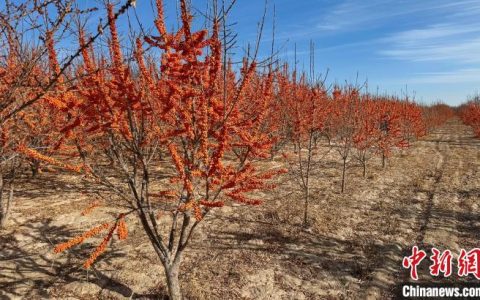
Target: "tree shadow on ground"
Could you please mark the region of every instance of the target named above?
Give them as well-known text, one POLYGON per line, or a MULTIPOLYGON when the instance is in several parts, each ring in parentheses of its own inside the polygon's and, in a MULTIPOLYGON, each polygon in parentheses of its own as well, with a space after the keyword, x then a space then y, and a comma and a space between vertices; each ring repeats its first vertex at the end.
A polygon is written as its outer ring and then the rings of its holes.
MULTIPOLYGON (((0 236, 0 299, 30 298, 35 297, 47 298, 51 296, 49 292, 50 288, 76 282, 83 282, 87 281, 100 287, 100 293, 106 290, 119 294, 124 297, 146 299, 161 299, 157 294, 137 295, 126 285, 107 275, 94 265, 88 273, 82 267, 83 262, 87 259, 96 246, 80 245, 72 248, 59 255, 53 255, 53 246, 81 233, 72 231, 66 226, 59 226, 52 224, 51 218, 38 223, 30 223, 18 228, 15 232, 6 234, 0 236)), ((115 258, 123 257, 127 255, 112 242, 107 250, 98 260, 108 267, 115 258)))
MULTIPOLYGON (((362 283, 362 289, 365 291, 372 287, 378 289, 384 298, 396 298, 403 283, 412 282, 409 278, 409 270, 402 268, 402 258, 411 255, 412 245, 389 242, 381 242, 373 236, 369 238, 350 240, 344 240, 331 236, 319 234, 307 233, 299 230, 295 233, 283 231, 281 223, 264 220, 246 220, 228 217, 225 221, 239 223, 241 228, 250 228, 243 230, 218 230, 209 235, 207 243, 191 245, 195 249, 209 251, 216 249, 222 251, 236 251, 240 250, 265 252, 277 257, 283 266, 282 269, 290 273, 294 272, 300 278, 306 276, 315 279, 316 275, 320 281, 324 277, 339 279, 352 277, 362 283), (394 279, 393 283, 384 276, 374 276, 379 272, 385 274, 394 279)), ((426 229, 443 230, 449 234, 464 240, 477 241, 480 237, 480 214, 472 211, 455 211, 431 206, 427 211, 414 209, 405 202, 404 210, 399 214, 400 222, 405 222, 413 214, 417 224, 415 243, 430 256, 432 246, 445 251, 449 245, 438 244, 434 245, 426 243, 423 239, 426 229)), ((419 269, 419 273, 423 274, 423 279, 431 283, 470 283, 476 281, 472 276, 461 278, 455 275, 457 271, 455 260, 459 253, 454 253, 453 275, 449 278, 436 278, 431 276, 429 271, 430 261, 428 256, 419 269)), ((459 241, 460 246, 467 246, 459 241)), ((453 253, 456 249, 450 249, 453 253)))
POLYGON ((295 235, 286 234, 272 226, 267 230, 259 230, 252 233, 237 231, 218 231, 210 235, 208 239, 208 245, 192 245, 194 249, 209 251, 213 248, 222 251, 236 251, 241 250, 266 252, 277 257, 286 272, 301 273, 296 275, 301 278, 307 276, 311 279, 320 279, 326 277, 341 279, 352 277, 366 283, 363 287, 377 286, 384 291, 390 288, 389 283, 372 277, 373 272, 383 265, 392 265, 385 262, 389 257, 388 253, 395 252, 402 247, 398 244, 382 244, 374 241, 342 240, 329 236, 302 232, 295 235))
POLYGON ((15 197, 19 197, 33 200, 36 199, 42 199, 48 197, 57 195, 60 191, 63 195, 68 194, 86 193, 90 194, 102 192, 108 192, 108 189, 101 186, 90 183, 84 184, 81 180, 75 181, 70 178, 65 178, 57 174, 43 173, 34 178, 24 176, 16 180, 16 186, 21 186, 21 188, 17 188, 15 192, 15 197))

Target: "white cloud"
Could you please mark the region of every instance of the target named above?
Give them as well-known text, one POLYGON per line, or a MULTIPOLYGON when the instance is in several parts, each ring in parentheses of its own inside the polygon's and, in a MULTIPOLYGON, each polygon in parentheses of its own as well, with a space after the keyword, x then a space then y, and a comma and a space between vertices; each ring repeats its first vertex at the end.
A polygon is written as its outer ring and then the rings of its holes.
POLYGON ((477 54, 480 53, 480 39, 472 39, 474 40, 458 41, 452 41, 444 43, 439 42, 437 43, 411 43, 412 45, 407 47, 403 46, 395 47, 391 49, 379 51, 381 52, 379 53, 392 58, 406 60, 417 62, 424 61, 446 61, 457 64, 462 63, 475 63, 480 62, 480 56, 477 54))
POLYGON ((480 68, 465 68, 451 71, 442 72, 438 72, 420 73, 413 77, 408 80, 415 83, 430 84, 447 84, 470 83, 476 83, 480 85, 480 68))
POLYGON ((456 64, 463 63, 471 63, 480 62, 480 57, 478 54, 480 51, 480 23, 472 23, 458 24, 449 23, 445 24, 436 24, 420 29, 414 29, 401 32, 395 33, 386 38, 382 39, 389 47, 379 51, 380 54, 391 58, 412 61, 416 62, 421 61, 445 61, 456 64))
POLYGON ((315 29, 326 31, 336 31, 340 30, 349 31, 354 31, 364 27, 380 27, 384 21, 390 21, 395 18, 415 15, 419 17, 425 17, 432 15, 444 14, 446 18, 456 19, 460 16, 465 17, 478 17, 478 12, 480 12, 480 2, 477 0, 463 0, 459 1, 441 0, 427 0, 417 1, 411 0, 407 1, 389 0, 372 0, 368 1, 354 0, 344 0, 325 13, 323 15, 317 23, 315 29))
POLYGON ((411 41, 426 40, 430 40, 461 35, 469 33, 480 32, 480 27, 475 26, 471 26, 471 24, 464 24, 464 25, 449 23, 443 24, 435 24, 423 29, 415 29, 402 32, 396 34, 389 38, 388 40, 392 42, 396 42, 406 44, 413 42, 411 41))

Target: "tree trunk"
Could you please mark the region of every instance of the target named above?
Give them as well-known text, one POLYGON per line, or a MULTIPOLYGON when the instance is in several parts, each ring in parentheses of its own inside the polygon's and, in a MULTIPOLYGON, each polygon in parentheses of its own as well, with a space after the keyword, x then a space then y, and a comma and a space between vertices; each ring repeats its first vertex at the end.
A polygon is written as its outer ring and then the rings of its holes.
POLYGON ((363 163, 363 176, 365 179, 366 175, 366 162, 365 161, 361 162, 363 163))
POLYGON ((180 261, 176 262, 175 262, 170 266, 166 268, 165 269, 166 276, 169 295, 169 299, 172 300, 182 300, 183 298, 181 291, 181 289, 179 279, 179 271, 180 261))
POLYGON ((3 177, 3 173, 0 173, 0 229, 3 228, 6 221, 6 209, 4 208, 3 197, 4 182, 3 177))
POLYGON ((13 182, 11 182, 10 187, 9 196, 7 200, 6 207, 3 218, 0 225, 0 228, 3 228, 5 225, 9 217, 11 209, 11 205, 13 200, 14 192, 14 187, 13 182))
MULTIPOLYGON (((140 220, 146 233, 150 240, 153 246, 156 250, 158 256, 162 264, 167 282, 168 299, 173 300, 182 300, 183 298, 181 291, 181 288, 179 280, 179 271, 182 259, 183 249, 177 249, 176 253, 174 252, 173 245, 174 241, 171 239, 175 237, 171 235, 169 244, 171 243, 172 247, 166 245, 161 249, 165 249, 166 253, 161 251, 158 242, 155 238, 154 229, 150 225, 144 212, 139 212, 140 220), (173 256, 173 260, 168 259, 173 256)), ((179 248, 182 241, 185 243, 185 239, 179 238, 178 243, 179 248)), ((188 226, 188 222, 184 222, 183 226, 188 226)), ((175 225, 174 230, 174 231, 176 227, 175 225)))
POLYGON ((331 146, 331 139, 329 134, 325 133, 323 133, 323 135, 327 140, 329 146, 331 146))
POLYGON ((345 183, 346 167, 346 158, 344 158, 343 161, 343 166, 342 177, 341 192, 344 193, 345 187, 345 183))
POLYGON ((12 172, 12 177, 9 184, 10 184, 10 188, 9 193, 6 204, 3 203, 4 200, 3 195, 4 185, 3 174, 0 175, 0 229, 5 227, 7 221, 10 214, 14 193, 14 187, 15 171, 12 172))
POLYGON ((30 163, 30 165, 32 173, 32 178, 34 178, 38 175, 40 166, 40 162, 36 160, 34 160, 34 161, 30 163))
MULTIPOLYGON (((305 181, 305 202, 304 221, 303 225, 306 229, 308 226, 308 206, 310 194, 310 188, 309 184, 311 165, 313 146, 313 142, 314 134, 311 130, 309 137, 308 152, 307 164, 306 168, 305 181)), ((301 151, 300 147, 299 146, 299 151, 301 151)))
POLYGON ((309 192, 309 187, 307 186, 305 191, 305 195, 304 212, 304 218, 303 225, 305 228, 308 227, 308 210, 309 198, 310 190, 309 192))
POLYGON ((382 152, 382 168, 385 168, 386 164, 386 157, 384 152, 382 152))

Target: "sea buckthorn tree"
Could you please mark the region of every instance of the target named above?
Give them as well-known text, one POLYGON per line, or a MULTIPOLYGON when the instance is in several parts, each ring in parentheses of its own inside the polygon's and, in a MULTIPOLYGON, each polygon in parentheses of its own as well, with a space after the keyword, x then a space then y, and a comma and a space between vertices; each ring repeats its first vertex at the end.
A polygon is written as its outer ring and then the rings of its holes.
MULTIPOLYGON (((65 90, 61 91, 57 89, 63 86, 62 79, 67 71, 73 68, 73 63, 80 53, 80 49, 71 49, 72 55, 68 56, 61 65, 57 61, 55 66, 51 64, 57 59, 53 47, 54 33, 59 32, 58 39, 62 38, 71 28, 72 21, 81 15, 89 15, 94 9, 76 10, 74 0, 25 0, 23 1, 6 1, 0 8, 0 128, 1 135, 0 146, 0 227, 5 225, 11 207, 13 195, 13 182, 18 172, 23 170, 19 166, 25 158, 30 163, 34 174, 38 171, 39 157, 53 154, 52 150, 59 148, 62 143, 56 139, 61 137, 58 130, 61 123, 54 122, 63 118, 59 112, 59 106, 65 106, 61 97, 52 97, 55 93, 62 94, 66 97, 71 94, 65 90), (7 199, 3 195, 5 179, 6 175, 10 190, 7 199), (52 68, 46 74, 49 64, 52 68), (36 150, 32 152, 26 150, 32 148, 36 150)), ((101 34, 97 34, 90 42, 94 41, 101 34)), ((67 80, 74 80, 73 76, 69 76, 67 80)))
POLYGON ((274 88, 273 99, 268 112, 266 129, 273 139, 273 144, 271 148, 271 153, 270 158, 273 160, 276 154, 283 150, 287 144, 293 141, 293 123, 290 104, 291 104, 291 91, 289 90, 291 86, 288 64, 284 64, 274 72, 274 88))
POLYGON ((468 103, 463 105, 460 109, 460 115, 464 123, 472 127, 477 137, 480 137, 480 101, 478 97, 476 97, 468 102, 468 103))
POLYGON ((191 14, 186 0, 180 0, 180 29, 170 33, 166 28, 162 0, 156 0, 157 16, 154 23, 159 35, 137 38, 134 46, 134 66, 124 55, 115 21, 118 14, 111 3, 107 7, 110 36, 108 44, 109 58, 96 55, 88 41, 87 33, 80 29, 79 36, 82 62, 75 71, 79 76, 75 83, 76 97, 66 99, 65 117, 68 123, 61 131, 65 138, 64 147, 76 147, 78 158, 65 163, 58 159, 49 157, 27 147, 21 150, 27 155, 85 175, 88 180, 107 187, 110 195, 104 204, 115 212, 115 218, 88 230, 83 234, 56 246, 54 251, 59 253, 103 233, 104 238, 83 265, 88 269, 106 249, 115 234, 121 240, 127 238, 129 220, 137 218, 164 268, 170 299, 182 299, 179 276, 182 257, 197 227, 213 209, 236 202, 246 205, 258 205, 263 201, 254 197, 252 192, 275 187, 270 181, 284 169, 260 170, 256 161, 269 156, 272 139, 263 129, 265 109, 271 98, 271 73, 261 74, 255 60, 245 59, 239 74, 222 77, 222 46, 219 36, 220 18, 213 14, 212 29, 193 30, 191 14), (107 165, 105 155, 108 151, 116 163, 107 165), (259 87, 262 92, 253 99, 253 90, 259 87), (161 159, 158 153, 160 149, 169 154, 161 159), (147 52, 145 45, 157 51, 147 52), (235 150, 241 159, 233 159, 235 150))
POLYGON ((342 88, 336 87, 332 93, 333 97, 332 105, 333 109, 333 123, 332 121, 334 135, 335 147, 342 160, 341 185, 341 192, 345 192, 347 165, 354 146, 355 138, 358 129, 358 125, 361 101, 360 100, 361 96, 358 88, 351 86, 346 86, 342 88))
POLYGON ((308 227, 309 223, 308 216, 310 197, 311 199, 312 171, 318 164, 315 157, 316 151, 315 143, 314 139, 322 129, 324 125, 324 119, 327 113, 327 93, 323 83, 309 83, 305 74, 301 75, 299 79, 294 71, 289 84, 283 84, 281 92, 283 98, 287 99, 290 115, 288 118, 291 122, 292 130, 291 135, 295 148, 295 158, 290 161, 291 172, 298 183, 303 193, 304 207, 303 226, 308 227))
POLYGON ((353 138, 354 146, 354 156, 361 164, 363 171, 363 177, 366 177, 367 173, 367 163, 376 153, 375 148, 375 144, 380 134, 380 128, 377 113, 377 101, 376 103, 369 93, 361 96, 361 104, 359 108, 359 112, 354 116, 358 118, 355 122, 357 125, 357 129, 353 138))

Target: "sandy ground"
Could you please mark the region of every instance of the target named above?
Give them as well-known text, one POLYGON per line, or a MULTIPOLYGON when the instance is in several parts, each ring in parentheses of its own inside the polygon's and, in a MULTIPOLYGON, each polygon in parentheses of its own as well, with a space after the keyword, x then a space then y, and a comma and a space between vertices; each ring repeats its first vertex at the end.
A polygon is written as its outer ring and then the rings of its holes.
MULTIPOLYGON (((333 151, 315 170, 310 216, 313 224, 309 232, 301 231, 302 209, 301 194, 289 174, 279 179, 279 188, 262 196, 267 202, 259 208, 236 206, 222 208, 205 220, 193 240, 182 265, 181 285, 187 299, 386 299, 395 297, 394 292, 400 283, 409 280, 408 271, 401 268, 402 257, 409 254, 414 243, 427 251, 433 246, 442 250, 449 249, 456 255, 460 248, 472 249, 479 246, 480 224, 478 213, 480 202, 480 141, 474 138, 472 130, 454 119, 408 149, 391 157, 385 170, 378 159, 371 160, 367 178, 362 178, 360 167, 352 163, 349 168, 346 193, 340 194, 340 161, 333 151)), ((138 224, 129 222, 130 238, 124 242, 114 242, 90 271, 82 270, 81 265, 96 243, 88 243, 60 255, 53 254, 53 246, 107 218, 109 212, 101 208, 87 218, 79 213, 92 201, 81 192, 85 190, 72 176, 44 173, 37 179, 26 181, 17 187, 15 208, 9 226, 0 233, 0 299, 157 299, 164 290, 164 278, 161 266, 138 224)), ((419 270, 422 280, 432 281, 426 266, 419 270)), ((455 275, 449 281, 459 280, 455 275)), ((281 164, 277 161, 268 164, 281 164)))

